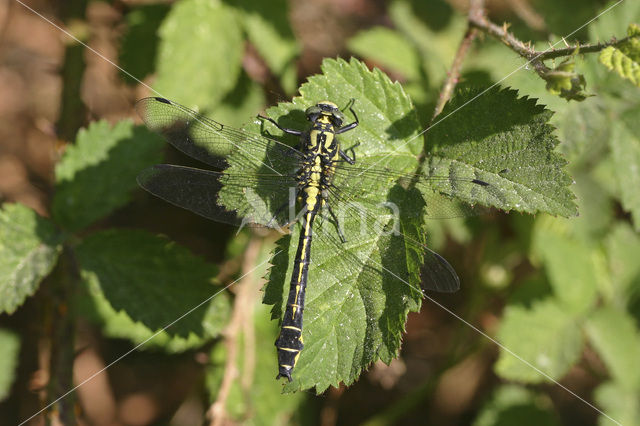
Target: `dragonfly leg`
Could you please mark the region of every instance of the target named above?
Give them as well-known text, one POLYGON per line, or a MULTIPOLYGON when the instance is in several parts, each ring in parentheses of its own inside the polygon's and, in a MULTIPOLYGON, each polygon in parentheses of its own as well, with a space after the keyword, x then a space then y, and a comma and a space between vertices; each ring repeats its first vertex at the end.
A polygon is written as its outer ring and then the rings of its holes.
POLYGON ((339 150, 339 155, 347 162, 352 165, 354 165, 356 161, 356 157, 355 148, 359 146, 360 142, 358 140, 358 142, 349 148, 345 151, 339 150), (345 152, 350 152, 352 156, 351 157, 345 152))
MULTIPOLYGON (((349 106, 349 109, 353 115, 355 119, 355 121, 340 128, 335 131, 336 134, 340 134, 353 129, 357 127, 359 123, 359 120, 355 112, 352 107, 353 106, 349 106)), ((353 101, 349 103, 353 104, 353 101)))
POLYGON ((257 116, 262 120, 266 120, 270 122, 283 132, 291 135, 300 136, 304 133, 303 132, 298 130, 286 128, 281 126, 274 120, 268 117, 260 115, 257 116))
POLYGON ((331 207, 327 202, 326 204, 325 204, 333 220, 337 230, 340 239, 342 243, 346 243, 346 239, 344 235, 339 222, 331 207))

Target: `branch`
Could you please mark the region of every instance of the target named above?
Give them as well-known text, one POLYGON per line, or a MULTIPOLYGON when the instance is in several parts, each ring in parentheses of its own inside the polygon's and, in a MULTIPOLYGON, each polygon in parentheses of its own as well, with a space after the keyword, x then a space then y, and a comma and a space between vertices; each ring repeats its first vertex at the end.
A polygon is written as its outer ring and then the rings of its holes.
MULTIPOLYGON (((470 47, 477 34, 476 28, 469 26, 459 46, 445 82, 439 96, 438 102, 435 109, 432 121, 443 111, 444 106, 452 96, 454 89, 458 82, 463 62, 470 47)), ((473 16, 478 15, 483 16, 484 0, 470 0, 469 19, 470 23, 473 16)))
POLYGON ((626 37, 622 39, 618 40, 614 38, 607 42, 594 44, 582 44, 568 45, 566 48, 558 49, 551 48, 544 51, 538 51, 533 48, 530 43, 524 43, 512 33, 508 31, 508 25, 506 24, 499 26, 492 22, 483 14, 473 15, 469 14, 469 25, 496 38, 531 63, 538 74, 546 73, 550 69, 542 63, 544 60, 553 59, 566 56, 570 56, 577 51, 581 53, 593 53, 598 52, 610 46, 616 46, 627 41, 631 37, 626 37))

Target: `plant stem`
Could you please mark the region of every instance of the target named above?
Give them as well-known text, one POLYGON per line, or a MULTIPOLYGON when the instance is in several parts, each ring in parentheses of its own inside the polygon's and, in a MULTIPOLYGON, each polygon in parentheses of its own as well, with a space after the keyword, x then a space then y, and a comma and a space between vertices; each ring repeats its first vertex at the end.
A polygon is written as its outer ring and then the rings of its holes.
MULTIPOLYGON (((469 26, 459 46, 450 69, 446 80, 440 93, 436 107, 432 118, 432 122, 442 111, 445 105, 451 97, 458 82, 463 62, 470 47, 477 34, 478 30, 470 25, 469 26)), ((472 15, 482 15, 484 7, 484 0, 470 0, 469 19, 470 23, 472 15)))
POLYGON ((486 17, 484 13, 473 15, 469 14, 469 25, 499 40, 511 49, 530 62, 534 69, 538 74, 542 75, 550 70, 542 61, 567 56, 571 56, 577 50, 581 53, 593 53, 598 52, 610 46, 615 46, 627 41, 630 37, 626 37, 620 40, 612 39, 608 42, 593 44, 580 44, 580 43, 560 49, 551 48, 544 51, 536 51, 530 43, 525 43, 519 39, 512 33, 508 31, 508 25, 504 24, 500 26, 492 22, 486 17))
POLYGON ((46 417, 47 424, 53 424, 72 425, 76 424, 75 413, 75 399, 73 395, 64 396, 73 386, 73 367, 75 356, 74 336, 75 332, 75 315, 72 303, 80 277, 78 268, 73 251, 65 245, 60 261, 58 272, 55 276, 55 282, 52 287, 52 326, 51 337, 50 378, 48 386, 48 396, 47 405, 51 404, 46 417))
MULTIPOLYGON (((208 409, 207 414, 210 426, 218 426, 226 424, 231 421, 228 417, 226 410, 227 403, 233 383, 237 381, 240 375, 237 363, 239 356, 243 325, 252 321, 253 308, 256 291, 254 284, 258 281, 253 274, 248 274, 236 285, 237 292, 231 317, 229 323, 224 332, 224 339, 227 351, 223 378, 215 400, 208 409)), ((259 240, 252 238, 247 249, 242 267, 243 273, 249 270, 256 264, 256 260, 260 252, 261 245, 259 240)), ((252 377, 247 376, 246 371, 253 373, 255 366, 255 358, 252 356, 247 359, 243 369, 246 373, 242 377, 243 390, 248 393, 252 377)), ((250 341, 249 345, 254 346, 254 342, 250 341)))

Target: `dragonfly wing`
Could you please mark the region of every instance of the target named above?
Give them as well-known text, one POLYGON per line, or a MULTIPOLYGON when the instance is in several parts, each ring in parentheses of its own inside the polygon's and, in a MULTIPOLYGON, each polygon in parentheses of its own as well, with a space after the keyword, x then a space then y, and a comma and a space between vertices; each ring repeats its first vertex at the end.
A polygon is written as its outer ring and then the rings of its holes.
POLYGON ((238 226, 255 224, 260 226, 277 227, 288 223, 288 209, 279 209, 279 207, 286 204, 289 198, 287 187, 296 184, 292 178, 280 175, 238 175, 173 165, 162 164, 153 166, 142 171, 137 178, 139 185, 149 192, 176 206, 184 208, 209 219, 238 226), (220 193, 223 188, 231 190, 236 196, 231 208, 225 207, 225 200, 221 200, 220 193))
POLYGON ((448 293, 459 291, 460 286, 460 281, 455 271, 449 263, 440 255, 427 247, 421 247, 425 250, 423 264, 420 271, 422 289, 448 293))
POLYGON ((289 146, 277 141, 249 132, 224 125, 215 121, 172 101, 157 97, 150 97, 139 100, 136 104, 137 111, 149 129, 162 135, 175 147, 191 157, 215 167, 226 167, 225 158, 233 154, 236 163, 242 163, 245 167, 250 166, 254 168, 265 167, 265 171, 270 171, 274 173, 282 173, 283 165, 289 172, 292 167, 286 167, 292 162, 296 163, 301 156, 300 152, 289 146))
POLYGON ((396 185, 407 187, 413 186, 420 190, 426 204, 424 219, 446 219, 450 218, 475 216, 487 212, 486 208, 476 205, 489 197, 488 193, 493 187, 480 179, 449 176, 430 176, 422 174, 406 174, 384 169, 376 168, 375 164, 369 165, 365 162, 359 161, 358 166, 345 165, 341 164, 336 173, 335 186, 340 188, 347 198, 356 199, 360 198, 358 194, 377 192, 380 203, 385 201, 386 193, 396 185), (475 204, 459 201, 460 197, 475 204))

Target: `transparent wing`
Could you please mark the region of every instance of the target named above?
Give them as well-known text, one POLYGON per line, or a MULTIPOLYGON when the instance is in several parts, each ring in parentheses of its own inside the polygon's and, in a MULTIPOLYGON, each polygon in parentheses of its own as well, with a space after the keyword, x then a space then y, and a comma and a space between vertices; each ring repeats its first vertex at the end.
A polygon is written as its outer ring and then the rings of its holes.
POLYGON ((358 161, 358 166, 353 166, 342 163, 337 167, 333 184, 342 200, 352 202, 359 200, 378 203, 385 202, 388 190, 396 185, 407 188, 413 186, 421 192, 426 202, 425 219, 443 219, 473 216, 484 213, 488 210, 475 204, 487 199, 491 192, 494 196, 491 185, 479 179, 450 176, 429 176, 421 174, 406 174, 385 169, 377 168, 373 165, 369 168, 366 162, 358 161), (458 201, 463 196, 465 200, 470 200, 474 205, 458 201))
POLYGON ((274 228, 287 225, 290 221, 290 200, 295 201, 295 196, 290 198, 290 186, 295 190, 296 180, 290 177, 276 174, 252 175, 232 174, 173 165, 162 164, 153 166, 142 171, 137 178, 139 185, 152 194, 170 203, 188 210, 209 219, 238 226, 251 225, 265 226, 274 228), (235 199, 222 201, 220 197, 225 194, 231 194, 235 199), (235 206, 234 210, 224 206, 235 206))
MULTIPOLYGON (((338 238, 336 223, 324 213, 325 220, 321 228, 322 238, 338 249, 342 250, 342 258, 350 264, 361 265, 362 270, 373 271, 384 281, 388 281, 409 286, 412 280, 408 274, 410 270, 419 270, 420 279, 423 289, 444 292, 456 292, 460 287, 460 281, 455 271, 445 259, 427 246, 423 230, 417 226, 412 229, 413 220, 420 221, 419 215, 425 211, 420 208, 412 208, 416 203, 412 202, 405 205, 399 200, 408 194, 401 188, 403 195, 398 195, 398 203, 392 203, 393 197, 381 199, 373 197, 356 197, 340 188, 331 188, 330 205, 348 242, 342 243, 338 238), (363 248, 369 246, 373 247, 373 253, 364 252, 363 248)), ((417 199, 421 195, 415 191, 409 195, 417 199)), ((422 205, 422 200, 417 203, 422 205)))
POLYGON ((252 133, 226 126, 193 111, 175 102, 159 97, 150 97, 139 100, 136 104, 137 111, 149 129, 162 135, 175 147, 191 157, 215 167, 226 167, 225 158, 233 154, 235 163, 254 169, 262 168, 266 172, 277 174, 288 174, 297 165, 301 157, 301 153, 295 149, 280 142, 252 133))

